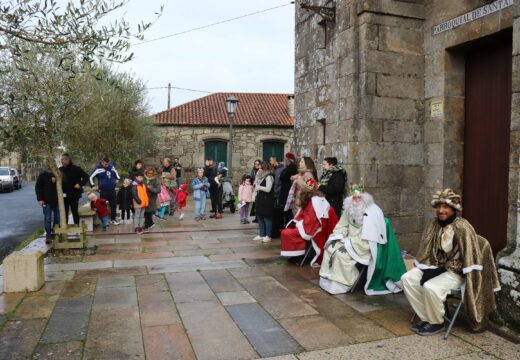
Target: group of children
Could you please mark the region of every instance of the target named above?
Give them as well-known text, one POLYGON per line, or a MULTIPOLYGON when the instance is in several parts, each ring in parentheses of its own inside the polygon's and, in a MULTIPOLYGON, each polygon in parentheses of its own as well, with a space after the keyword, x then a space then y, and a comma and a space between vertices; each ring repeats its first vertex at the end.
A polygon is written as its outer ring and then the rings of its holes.
MULTIPOLYGON (((170 213, 173 217, 174 207, 179 213, 179 220, 184 219, 184 210, 188 196, 187 185, 182 183, 177 189, 168 188, 165 184, 164 179, 158 180, 154 169, 148 168, 145 173, 141 170, 134 173, 134 179, 125 179, 121 188, 117 194, 117 202, 121 215, 121 221, 126 224, 132 224, 131 214, 133 215, 134 233, 141 234, 148 231, 155 226, 151 216, 156 216, 161 221, 166 220, 166 214, 170 213)), ((89 192, 87 196, 90 202, 91 209, 96 212, 102 224, 104 231, 107 231, 108 227, 109 204, 108 200, 98 197, 95 192, 89 192)))

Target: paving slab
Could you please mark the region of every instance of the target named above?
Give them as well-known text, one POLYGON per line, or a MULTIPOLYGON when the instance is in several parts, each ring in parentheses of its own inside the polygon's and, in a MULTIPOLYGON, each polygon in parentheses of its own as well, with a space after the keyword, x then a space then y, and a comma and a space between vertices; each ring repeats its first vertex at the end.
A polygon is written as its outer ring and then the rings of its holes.
POLYGON ((255 252, 243 252, 226 254, 218 255, 210 255, 209 258, 212 261, 227 261, 245 259, 263 259, 278 258, 279 254, 269 250, 259 250, 255 252))
POLYGON ((311 316, 307 317, 282 319, 279 320, 280 323, 289 333, 294 338, 307 350, 317 350, 337 347, 355 343, 354 339, 346 334, 331 322, 320 316, 311 316))
POLYGON ((49 318, 58 299, 58 294, 53 296, 26 296, 16 310, 13 319, 19 320, 26 319, 49 318))
POLYGON ((25 296, 25 293, 4 293, 0 295, 0 314, 6 314, 10 312, 15 309, 25 296))
POLYGON ((219 248, 217 249, 206 249, 184 250, 176 250, 174 253, 175 256, 203 256, 207 257, 215 255, 226 255, 234 253, 229 249, 225 248, 219 248))
POLYGON ((195 360, 196 358, 186 332, 181 324, 176 324, 172 325, 143 327, 143 335, 146 358, 156 360, 169 360, 173 359, 184 360, 195 360))
POLYGON ((316 310, 323 316, 328 319, 332 319, 338 317, 358 316, 360 314, 349 306, 346 305, 340 301, 335 297, 327 293, 320 288, 315 288, 315 290, 307 292, 302 293, 300 297, 316 310))
POLYGON ((484 352, 477 352, 469 354, 452 357, 449 358, 449 360, 495 360, 498 358, 497 357, 491 354, 484 352))
POLYGON ((520 358, 520 345, 512 342, 488 331, 481 333, 473 333, 465 327, 456 327, 452 334, 488 353, 490 353, 501 359, 510 360, 514 359, 517 360, 520 358))
POLYGON ((238 282, 228 271, 224 270, 212 270, 210 271, 201 271, 201 274, 204 278, 210 287, 214 292, 227 292, 240 291, 244 289, 238 282))
POLYGON ((353 294, 341 294, 334 297, 353 308, 357 311, 363 313, 387 309, 390 308, 410 308, 403 294, 393 294, 377 296, 369 296, 360 291, 353 294))
POLYGON ((247 278, 252 277, 260 277, 268 275, 259 267, 250 267, 249 266, 245 267, 236 269, 230 269, 227 271, 237 279, 247 278))
POLYGON ((84 260, 87 262, 91 261, 94 262, 106 260, 113 260, 114 262, 125 261, 139 260, 168 258, 174 256, 173 252, 167 249, 167 251, 159 252, 140 252, 136 251, 130 252, 121 252, 119 251, 115 252, 111 252, 107 254, 98 254, 90 256, 84 260))
POLYGON ((384 310, 376 311, 373 312, 365 313, 365 315, 394 334, 398 336, 404 336, 413 334, 411 327, 410 320, 413 314, 412 310, 402 309, 388 309, 384 310))
POLYGON ((103 310, 94 310, 91 315, 84 351, 83 360, 116 360, 145 359, 138 309, 134 308, 122 308, 103 310))
POLYGON ((372 320, 362 315, 354 316, 347 316, 341 315, 334 317, 329 314, 326 318, 352 338, 358 343, 365 342, 376 341, 395 337, 395 335, 372 320))
POLYGON ((61 263, 53 264, 49 264, 45 265, 45 271, 53 272, 64 271, 90 270, 112 268, 112 261, 100 261, 96 262, 83 262, 67 263, 59 264, 61 263))
POLYGON ((250 303, 254 303, 257 301, 246 291, 236 291, 234 292, 221 292, 216 294, 219 299, 224 306, 229 305, 243 304, 250 303))
POLYGON ((163 276, 157 275, 138 276, 137 282, 137 286, 140 317, 142 326, 152 326, 176 324, 180 324, 180 320, 172 295, 169 290, 166 281, 163 276))
POLYGON ((97 246, 107 244, 114 244, 115 242, 115 238, 89 238, 88 241, 88 245, 89 247, 97 245, 97 246))
POLYGON ((78 278, 68 282, 67 283, 61 294, 61 298, 79 298, 89 296, 93 297, 95 292, 96 288, 97 279, 93 278, 78 278))
POLYGON ((89 270, 77 271, 73 279, 84 278, 93 278, 111 276, 134 275, 140 275, 147 274, 147 269, 143 266, 141 267, 115 268, 103 269, 89 270))
POLYGON ((131 260, 114 260, 114 267, 117 268, 125 267, 146 266, 169 265, 188 264, 198 264, 209 263, 209 259, 204 256, 173 257, 168 258, 151 259, 131 260))
POLYGON ((222 305, 216 300, 211 301, 201 301, 180 303, 177 306, 198 360, 219 360, 250 359, 257 358, 257 355, 245 337, 231 318, 222 305))
POLYGON ((151 266, 147 269, 149 274, 173 273, 177 273, 199 271, 208 270, 225 269, 229 269, 247 267, 248 265, 242 261, 222 261, 220 262, 213 262, 197 264, 191 264, 169 265, 151 266))
POLYGON ((254 277, 237 279, 253 297, 276 319, 314 315, 318 315, 318 312, 284 287, 280 283, 270 276, 263 276, 259 277, 254 277))
POLYGON ((73 341, 77 340, 79 341, 85 339, 92 302, 92 297, 86 297, 84 298, 62 299, 58 300, 41 339, 41 343, 52 343, 73 341))
POLYGON ((445 341, 441 335, 436 336, 424 337, 416 335, 411 335, 387 340, 358 344, 332 349, 316 351, 301 354, 297 355, 300 360, 314 360, 318 359, 337 360, 343 359, 348 360, 364 360, 368 359, 379 360, 393 359, 406 360, 413 360, 420 359, 424 360, 449 358, 450 357, 469 354, 476 352, 476 348, 456 338, 450 338, 445 341))
POLYGON ((30 319, 28 320, 22 320, 8 321, 0 333, 0 359, 18 360, 29 359, 33 351, 36 346, 47 321, 46 319, 30 319))
POLYGON ((73 341, 69 342, 53 344, 47 344, 39 343, 34 352, 32 360, 60 360, 64 359, 71 360, 81 360, 82 356, 83 343, 79 341, 73 341))
POLYGON ((298 360, 298 358, 294 355, 284 355, 280 356, 266 358, 263 358, 263 360, 298 360))
POLYGON ((115 288, 98 288, 96 291, 93 306, 93 310, 104 310, 122 308, 126 308, 137 307, 137 296, 135 287, 117 287, 115 288))
POLYGON ((259 245, 255 244, 257 243, 240 241, 241 242, 237 242, 215 243, 204 243, 199 245, 201 249, 211 249, 230 248, 230 249, 237 248, 241 248, 248 247, 255 248, 259 245))
POLYGON ((135 287, 135 278, 132 276, 125 275, 127 276, 118 276, 102 277, 98 279, 97 284, 97 288, 99 289, 117 287, 135 287))
POLYGON ((263 357, 282 355, 296 353, 303 351, 303 349, 294 338, 271 317, 262 307, 255 303, 249 304, 241 304, 226 306, 226 309, 253 346, 254 349, 263 357))
POLYGON ((209 300, 214 300, 216 299, 215 295, 202 277, 199 272, 184 272, 186 273, 167 274, 166 278, 172 294, 176 303, 209 300))

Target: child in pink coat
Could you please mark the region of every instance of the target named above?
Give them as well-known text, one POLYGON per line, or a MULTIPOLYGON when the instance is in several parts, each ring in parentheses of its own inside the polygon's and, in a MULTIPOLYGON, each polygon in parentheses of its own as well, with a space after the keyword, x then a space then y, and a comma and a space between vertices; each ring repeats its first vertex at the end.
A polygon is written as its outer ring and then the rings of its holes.
POLYGON ((252 202, 253 192, 253 180, 251 176, 247 174, 243 176, 241 181, 239 185, 238 198, 239 203, 238 207, 240 208, 240 224, 249 224, 248 215, 249 204, 252 202))

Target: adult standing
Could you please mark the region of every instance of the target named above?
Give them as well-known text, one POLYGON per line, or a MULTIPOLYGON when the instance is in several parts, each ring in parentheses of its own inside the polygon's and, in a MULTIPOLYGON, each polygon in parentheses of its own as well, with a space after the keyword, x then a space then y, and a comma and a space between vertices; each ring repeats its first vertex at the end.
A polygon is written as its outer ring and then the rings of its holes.
POLYGON ((347 175, 345 169, 338 165, 337 157, 328 157, 323 160, 322 165, 324 172, 320 179, 319 190, 326 195, 324 196, 336 213, 337 217, 340 219, 341 215, 345 191, 345 186, 347 179, 347 175))
MULTIPOLYGON (((250 173, 250 175, 253 180, 254 181, 262 163, 262 160, 256 159, 258 160, 255 160, 253 167, 250 173)), ((257 223, 258 221, 256 215, 256 206, 254 200, 251 207, 250 216, 255 216, 255 217, 252 221, 253 223, 257 223)))
POLYGON ((285 166, 280 175, 280 183, 281 189, 279 202, 283 213, 283 226, 293 219, 294 215, 291 209, 284 211, 285 204, 287 203, 287 199, 292 185, 291 177, 298 174, 298 168, 296 164, 296 158, 294 153, 289 152, 285 154, 284 164, 285 166))
POLYGON ((162 173, 161 175, 163 183, 169 191, 171 199, 169 206, 169 215, 172 216, 174 215, 175 207, 175 194, 174 190, 177 188, 176 171, 174 166, 169 158, 164 158, 162 162, 162 173))
POLYGON ((177 187, 181 187, 180 186, 182 182, 182 166, 179 161, 179 158, 174 158, 173 165, 176 172, 176 177, 177 187))
POLYGON ((210 211, 212 215, 210 215, 211 219, 216 217, 217 207, 218 185, 215 180, 217 173, 217 166, 214 162, 212 158, 208 158, 205 163, 204 172, 204 176, 207 178, 210 185, 209 192, 211 204, 211 209, 210 211))
POLYGON ((46 243, 51 243, 54 236, 54 230, 53 225, 55 226, 59 224, 60 220, 57 191, 56 186, 56 178, 49 168, 47 170, 39 174, 36 182, 35 189, 37 200, 40 206, 42 207, 44 216, 44 225, 46 233, 46 243))
POLYGON ((258 219, 259 229, 259 235, 252 240, 261 241, 264 243, 270 242, 272 237, 272 221, 274 209, 274 178, 270 164, 266 162, 262 162, 256 176, 254 188, 254 195, 256 206, 256 214, 258 219))
POLYGON ((137 174, 140 173, 144 172, 142 160, 139 159, 134 162, 134 166, 132 168, 129 172, 129 178, 132 180, 134 180, 137 174))
POLYGON ((74 165, 69 154, 65 153, 61 157, 61 162, 62 166, 59 169, 62 175, 62 189, 63 187, 65 209, 67 221, 68 221, 69 211, 72 213, 74 224, 79 225, 80 219, 78 205, 80 197, 81 198, 83 191, 82 187, 87 184, 89 176, 81 167, 74 165))
POLYGON ((89 181, 91 187, 96 186, 94 181, 97 177, 98 184, 98 188, 100 192, 100 197, 108 200, 110 207, 111 224, 116 225, 120 224, 117 220, 116 216, 117 212, 117 198, 115 189, 119 179, 120 179, 119 175, 116 169, 110 161, 108 157, 104 157, 96 166, 96 167, 90 176, 89 181))
POLYGON ((296 214, 300 208, 300 196, 299 196, 301 189, 305 187, 306 182, 311 179, 317 181, 317 171, 315 165, 313 161, 310 157, 304 157, 300 159, 298 169, 298 174, 291 176, 292 185, 291 186, 285 207, 286 211, 290 209, 296 214))
POLYGON ((144 232, 149 232, 155 225, 153 221, 153 215, 157 208, 157 198, 161 188, 161 183, 158 178, 156 169, 152 167, 148 167, 145 171, 145 177, 144 181, 146 185, 147 194, 149 201, 149 205, 145 209, 144 218, 145 216, 145 225, 144 232))
POLYGON ((283 165, 279 163, 277 156, 271 156, 269 162, 273 172, 274 180, 274 200, 273 223, 272 238, 278 238, 280 235, 280 231, 284 226, 283 210, 285 203, 281 204, 281 184, 280 175, 284 169, 283 165))

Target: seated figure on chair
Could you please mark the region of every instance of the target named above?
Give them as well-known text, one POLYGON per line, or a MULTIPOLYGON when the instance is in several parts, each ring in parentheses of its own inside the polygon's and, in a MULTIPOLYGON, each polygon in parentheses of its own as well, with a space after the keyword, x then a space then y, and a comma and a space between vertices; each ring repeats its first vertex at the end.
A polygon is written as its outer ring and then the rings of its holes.
POLYGON ((326 200, 323 193, 317 190, 319 184, 313 179, 309 179, 305 182, 305 186, 301 190, 299 196, 300 209, 294 218, 288 223, 286 228, 281 231, 281 256, 295 258, 299 261, 307 254, 312 253, 310 266, 320 266, 323 255, 323 247, 327 239, 337 223, 338 220, 334 210, 326 200))
POLYGON ((332 294, 346 293, 356 284, 361 275, 358 266, 366 266, 367 272, 367 280, 364 286, 365 294, 370 295, 377 295, 401 292, 400 278, 406 270, 396 238, 388 220, 384 216, 382 210, 375 204, 371 195, 365 191, 362 185, 355 184, 350 187, 350 196, 345 199, 341 218, 325 245, 324 256, 320 271, 320 286, 326 291, 332 294))
POLYGON ((487 323, 488 314, 496 308, 494 294, 500 287, 492 253, 486 240, 478 237, 472 225, 465 219, 456 214, 462 210, 461 199, 451 188, 436 192, 430 204, 436 209, 436 217, 425 229, 415 263, 415 268, 402 275, 402 282, 405 294, 415 313, 421 320, 412 326, 412 330, 423 336, 432 335, 443 331, 445 310, 444 303, 451 290, 462 288, 462 292, 469 322, 472 329, 478 331, 484 329, 487 323))

